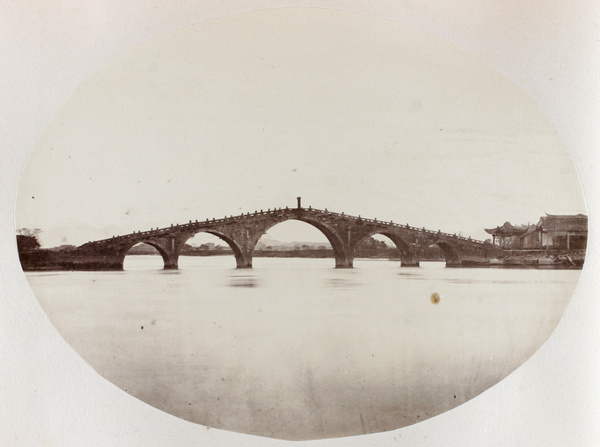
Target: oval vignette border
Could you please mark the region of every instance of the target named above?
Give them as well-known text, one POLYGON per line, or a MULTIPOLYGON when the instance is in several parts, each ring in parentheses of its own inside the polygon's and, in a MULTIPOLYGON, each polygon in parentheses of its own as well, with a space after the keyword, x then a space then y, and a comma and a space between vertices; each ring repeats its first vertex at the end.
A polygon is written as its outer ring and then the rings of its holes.
MULTIPOLYGON (((502 380, 505 381, 507 379, 502 380)), ((589 263, 589 258, 588 261, 589 263)))

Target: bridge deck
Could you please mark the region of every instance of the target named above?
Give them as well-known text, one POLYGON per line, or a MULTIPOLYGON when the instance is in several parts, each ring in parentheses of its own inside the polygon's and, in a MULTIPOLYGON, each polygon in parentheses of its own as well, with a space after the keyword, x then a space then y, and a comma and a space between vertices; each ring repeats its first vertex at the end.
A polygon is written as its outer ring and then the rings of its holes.
POLYGON ((145 236, 159 236, 182 230, 193 231, 220 225, 231 223, 236 223, 257 216, 267 216, 279 217, 291 214, 295 215, 300 212, 316 215, 320 214, 362 223, 369 223, 417 232, 428 235, 446 238, 451 238, 458 241, 462 241, 474 244, 487 245, 490 244, 480 240, 455 234, 446 233, 439 230, 431 230, 424 227, 420 228, 411 226, 408 224, 401 224, 390 221, 385 221, 356 216, 330 211, 326 209, 322 210, 310 207, 306 208, 280 208, 243 213, 242 214, 202 220, 197 220, 182 224, 172 224, 168 227, 158 228, 145 231, 136 231, 126 234, 89 242, 80 246, 83 247, 93 244, 98 244, 112 242, 119 240, 128 239, 133 237, 138 238, 145 236))

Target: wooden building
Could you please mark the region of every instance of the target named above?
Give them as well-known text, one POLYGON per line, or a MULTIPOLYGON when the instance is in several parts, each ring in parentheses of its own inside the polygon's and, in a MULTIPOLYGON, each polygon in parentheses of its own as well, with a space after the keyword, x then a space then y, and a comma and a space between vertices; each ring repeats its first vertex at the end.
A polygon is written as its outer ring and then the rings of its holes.
POLYGON ((544 249, 559 249, 576 250, 585 249, 587 245, 588 221, 588 217, 582 214, 574 215, 548 215, 541 217, 537 226, 537 230, 539 234, 540 247, 544 249))
POLYGON ((541 217, 537 225, 513 225, 506 221, 502 226, 491 229, 484 229, 488 234, 492 235, 494 244, 506 249, 519 250, 581 250, 586 248, 587 242, 587 216, 582 214, 574 215, 548 215, 541 217))

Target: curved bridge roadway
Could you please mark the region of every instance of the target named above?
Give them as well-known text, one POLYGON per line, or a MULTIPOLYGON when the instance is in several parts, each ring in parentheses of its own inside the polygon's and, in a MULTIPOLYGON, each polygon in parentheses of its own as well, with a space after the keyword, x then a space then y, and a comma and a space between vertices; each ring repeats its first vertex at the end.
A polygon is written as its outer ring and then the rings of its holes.
POLYGON ((282 208, 202 221, 197 221, 118 236, 85 244, 79 247, 74 254, 78 259, 73 268, 89 270, 123 270, 123 261, 130 248, 139 243, 146 243, 156 248, 163 257, 165 269, 177 269, 180 250, 189 238, 200 232, 210 233, 224 240, 233 250, 238 268, 251 268, 254 249, 262 236, 273 226, 288 220, 298 220, 313 225, 327 237, 333 248, 336 268, 352 268, 356 246, 367 237, 377 234, 385 235, 396 245, 402 266, 419 266, 419 250, 436 243, 444 253, 447 266, 457 267, 467 260, 479 260, 497 256, 502 250, 488 243, 456 235, 399 224, 354 216, 299 206, 295 208, 282 208))

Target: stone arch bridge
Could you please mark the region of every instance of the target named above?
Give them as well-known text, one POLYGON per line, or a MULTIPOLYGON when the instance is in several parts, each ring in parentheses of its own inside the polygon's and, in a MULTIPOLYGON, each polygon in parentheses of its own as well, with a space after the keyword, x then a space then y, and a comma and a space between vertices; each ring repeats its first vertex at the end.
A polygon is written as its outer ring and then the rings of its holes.
POLYGON ((126 253, 137 243, 146 243, 156 248, 162 256, 165 269, 177 269, 179 253, 186 241, 199 232, 205 232, 219 237, 230 246, 234 254, 238 268, 251 268, 254 250, 261 237, 272 227, 284 221, 293 220, 303 221, 319 229, 328 239, 333 249, 336 268, 352 268, 356 248, 365 238, 378 234, 385 235, 396 245, 402 266, 419 266, 419 252, 425 247, 435 244, 439 246, 446 258, 446 266, 458 267, 471 260, 478 260, 497 256, 502 250, 492 244, 452 234, 390 222, 347 215, 329 211, 302 207, 295 208, 279 208, 217 219, 210 219, 174 225, 164 228, 141 231, 84 244, 75 251, 72 265, 74 269, 95 270, 121 270, 126 253))

